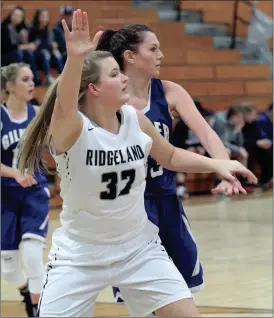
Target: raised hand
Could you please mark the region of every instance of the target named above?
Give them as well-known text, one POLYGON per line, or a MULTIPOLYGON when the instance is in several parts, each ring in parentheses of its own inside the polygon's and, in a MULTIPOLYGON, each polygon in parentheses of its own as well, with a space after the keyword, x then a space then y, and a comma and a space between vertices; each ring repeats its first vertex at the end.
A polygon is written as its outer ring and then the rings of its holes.
POLYGON ((84 57, 96 49, 99 40, 103 32, 101 31, 97 32, 92 40, 91 40, 90 36, 88 18, 86 12, 82 12, 79 8, 78 10, 74 11, 73 15, 72 24, 72 31, 70 32, 65 20, 62 20, 62 24, 64 31, 65 35, 67 52, 68 56, 77 57, 84 57))
MULTIPOLYGON (((258 180, 254 174, 239 162, 234 160, 216 160, 216 167, 215 172, 220 175, 223 179, 232 183, 237 181, 237 178, 233 175, 240 175, 246 178, 251 183, 252 183, 256 184, 258 180)), ((236 185, 240 186, 236 182, 235 186, 236 185)), ((245 193, 245 192, 241 190, 241 192, 245 193)))

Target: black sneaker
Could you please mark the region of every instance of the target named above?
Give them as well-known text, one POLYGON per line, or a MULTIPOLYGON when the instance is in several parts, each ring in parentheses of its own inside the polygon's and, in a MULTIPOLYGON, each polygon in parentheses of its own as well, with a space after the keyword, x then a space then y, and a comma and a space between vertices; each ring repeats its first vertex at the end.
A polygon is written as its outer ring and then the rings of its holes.
POLYGON ((29 293, 28 284, 26 287, 19 289, 20 294, 24 297, 23 298, 22 303, 25 303, 25 310, 27 314, 28 317, 33 317, 33 308, 31 300, 30 291, 29 293))
POLYGON ((38 304, 33 304, 32 307, 33 313, 33 317, 38 317, 38 304))
POLYGON ((117 299, 117 303, 124 303, 124 300, 122 298, 118 297, 117 299))

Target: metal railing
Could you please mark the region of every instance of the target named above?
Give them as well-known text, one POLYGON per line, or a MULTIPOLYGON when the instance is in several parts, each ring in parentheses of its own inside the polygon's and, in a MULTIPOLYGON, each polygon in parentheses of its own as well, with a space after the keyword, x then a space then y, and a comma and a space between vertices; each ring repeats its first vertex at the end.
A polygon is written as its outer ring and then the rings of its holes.
POLYGON ((237 22, 239 21, 244 24, 247 25, 249 25, 251 20, 249 21, 246 20, 242 18, 239 14, 239 4, 242 3, 246 5, 251 7, 252 11, 252 17, 254 14, 254 8, 253 4, 254 0, 235 0, 234 3, 234 12, 232 28, 231 42, 230 49, 234 49, 236 45, 237 31, 238 24, 237 22))
POLYGON ((176 16, 175 21, 179 21, 177 22, 181 21, 181 6, 182 0, 175 0, 174 3, 174 8, 176 12, 176 16))

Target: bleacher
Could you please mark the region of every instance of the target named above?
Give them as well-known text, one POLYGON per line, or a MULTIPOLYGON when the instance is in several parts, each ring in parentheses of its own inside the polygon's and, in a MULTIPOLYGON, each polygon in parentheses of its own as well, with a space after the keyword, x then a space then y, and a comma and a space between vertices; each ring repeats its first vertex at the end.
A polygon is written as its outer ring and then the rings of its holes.
MULTIPOLYGON (((213 41, 210 36, 192 36, 184 34, 184 22, 166 22, 160 21, 156 8, 134 8, 130 0, 113 1, 109 0, 89 1, 25 1, 20 3, 26 10, 26 20, 31 20, 37 8, 48 8, 52 25, 60 19, 59 10, 61 5, 69 4, 76 8, 80 8, 88 12, 90 24, 90 29, 94 32, 100 27, 117 29, 128 23, 143 23, 152 27, 161 43, 161 48, 165 56, 161 70, 160 78, 176 82, 183 86, 193 98, 196 97, 200 99, 204 106, 212 111, 226 110, 232 103, 243 102, 251 102, 256 104, 258 110, 263 111, 272 99, 272 88, 271 69, 269 65, 245 65, 241 63, 241 53, 239 49, 231 50, 214 48, 213 41)), ((181 2, 181 9, 203 12, 203 22, 229 25, 232 31, 235 1, 201 1, 185 0, 181 2)), ((257 7, 273 18, 272 1, 258 1, 257 7)), ((251 8, 240 1, 239 8, 239 13, 244 19, 249 21, 252 17, 251 8)), ((2 5, 2 19, 6 16, 13 5, 18 5, 18 1, 10 0, 3 0, 2 5)), ((237 29, 237 36, 247 37, 248 25, 239 22, 237 29)), ((41 103, 47 87, 37 87, 35 96, 41 103)), ((49 165, 54 169, 54 164, 49 161, 49 165)), ((270 43, 272 48, 272 39, 270 43)))
MULTIPOLYGON (((161 47, 165 56, 161 70, 161 78, 174 81, 184 86, 193 97, 199 97, 204 103, 205 107, 214 110, 226 110, 232 102, 249 101, 256 103, 259 110, 263 110, 272 97, 272 81, 270 77, 270 67, 266 65, 241 65, 241 50, 219 50, 214 48, 212 38, 208 36, 185 36, 183 22, 161 22, 158 17, 157 10, 149 8, 132 8, 130 0, 122 1, 93 1, 37 1, 34 8, 33 1, 24 1, 23 5, 26 10, 26 19, 30 21, 37 7, 46 7, 50 12, 51 24, 55 23, 60 18, 59 9, 62 4, 69 4, 87 10, 91 24, 89 29, 96 30, 101 27, 118 29, 126 23, 145 23, 152 27, 161 42, 161 47)), ((223 23, 232 24, 232 17, 234 1, 201 1, 185 0, 181 2, 183 9, 203 11, 205 22, 223 23)), ((3 0, 2 19, 8 12, 10 7, 18 2, 11 0, 3 0)), ((257 5, 271 16, 272 12, 269 1, 259 1, 257 5)), ((36 96, 41 102, 46 88, 38 88, 36 96)), ((252 18, 248 14, 250 7, 244 5, 240 2, 247 17, 252 18)), ((238 28, 239 34, 245 34, 242 28, 238 28)))

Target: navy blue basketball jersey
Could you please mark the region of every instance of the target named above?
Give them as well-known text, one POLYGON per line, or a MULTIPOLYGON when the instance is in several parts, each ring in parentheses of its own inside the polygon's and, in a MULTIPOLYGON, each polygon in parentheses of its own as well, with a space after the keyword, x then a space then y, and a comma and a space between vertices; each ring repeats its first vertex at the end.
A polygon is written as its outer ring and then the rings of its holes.
MULTIPOLYGON (((26 117, 20 120, 13 119, 10 115, 5 104, 1 104, 1 163, 5 165, 10 167, 17 168, 18 149, 17 146, 19 141, 25 130, 29 124, 36 114, 34 108, 31 104, 27 104, 27 108, 26 117)), ((12 178, 1 177, 1 186, 18 186, 18 183, 12 178)), ((41 171, 41 175, 39 172, 35 174, 35 178, 39 183, 46 182, 46 176, 41 171)))
MULTIPOLYGON (((170 136, 172 133, 172 118, 169 111, 169 107, 165 97, 164 89, 162 83, 160 79, 152 79, 150 87, 148 104, 142 111, 148 118, 153 124, 157 130, 166 140, 170 141, 170 136)), ((147 183, 145 192, 145 196, 159 195, 168 194, 176 194, 176 176, 175 172, 167 170, 161 166, 150 156, 147 163, 147 183)))

